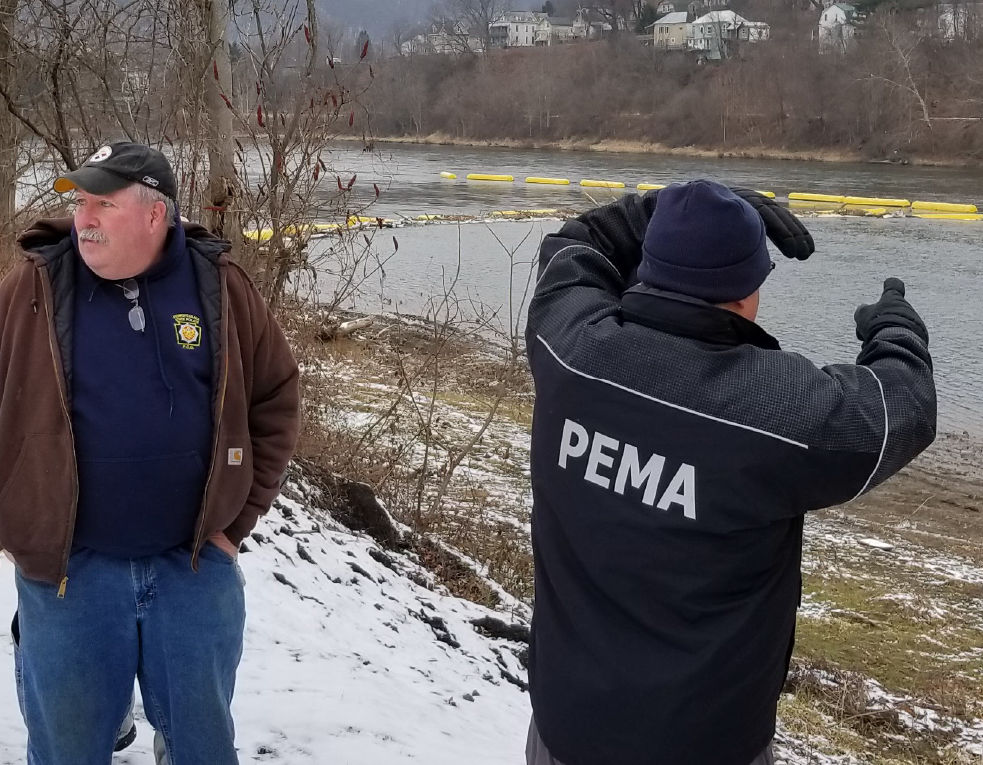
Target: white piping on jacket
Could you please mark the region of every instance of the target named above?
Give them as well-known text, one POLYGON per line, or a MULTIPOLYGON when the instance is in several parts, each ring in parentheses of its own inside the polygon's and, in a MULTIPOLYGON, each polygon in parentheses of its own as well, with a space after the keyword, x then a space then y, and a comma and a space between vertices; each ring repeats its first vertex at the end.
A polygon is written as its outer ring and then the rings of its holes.
POLYGON ((878 385, 882 400, 884 416, 884 436, 879 456, 874 468, 864 485, 856 495, 849 501, 851 502, 858 498, 866 491, 881 465, 888 441, 889 429, 888 413, 885 396, 882 383, 873 370, 865 366, 860 367, 866 369, 874 378, 878 385))
POLYGON ((583 378, 599 382, 659 404, 713 421, 767 436, 803 449, 809 449, 808 445, 761 429, 728 420, 698 411, 676 404, 662 400, 607 379, 593 376, 572 367, 561 359, 541 335, 536 335, 537 339, 547 350, 559 364, 569 371, 583 378))

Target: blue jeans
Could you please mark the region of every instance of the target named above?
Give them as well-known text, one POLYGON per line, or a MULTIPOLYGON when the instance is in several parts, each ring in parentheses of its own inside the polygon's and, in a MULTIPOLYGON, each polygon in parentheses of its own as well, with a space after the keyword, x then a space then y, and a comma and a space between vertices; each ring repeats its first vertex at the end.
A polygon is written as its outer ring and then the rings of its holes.
POLYGON ((191 570, 189 549, 179 548, 154 556, 129 560, 109 557, 83 549, 70 557, 65 598, 58 599, 56 586, 16 576, 20 637, 16 658, 18 693, 28 731, 28 765, 107 765, 133 692, 134 677, 139 681, 147 717, 163 740, 170 765, 225 765, 238 762, 234 745, 234 728, 230 710, 236 671, 241 654, 245 611, 241 574, 234 560, 210 543, 201 551, 198 573, 191 570))

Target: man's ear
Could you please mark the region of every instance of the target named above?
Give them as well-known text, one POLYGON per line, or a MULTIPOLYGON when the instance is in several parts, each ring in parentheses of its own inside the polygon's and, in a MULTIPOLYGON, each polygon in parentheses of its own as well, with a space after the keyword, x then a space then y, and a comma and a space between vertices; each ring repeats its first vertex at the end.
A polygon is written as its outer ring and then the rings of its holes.
POLYGON ((759 306, 759 290, 757 290, 749 296, 738 300, 730 301, 726 303, 718 304, 718 307, 724 308, 744 317, 752 321, 756 320, 757 313, 759 306))
POLYGON ((155 201, 151 213, 154 228, 157 229, 160 227, 167 228, 168 222, 166 219, 167 211, 167 207, 163 201, 155 201))

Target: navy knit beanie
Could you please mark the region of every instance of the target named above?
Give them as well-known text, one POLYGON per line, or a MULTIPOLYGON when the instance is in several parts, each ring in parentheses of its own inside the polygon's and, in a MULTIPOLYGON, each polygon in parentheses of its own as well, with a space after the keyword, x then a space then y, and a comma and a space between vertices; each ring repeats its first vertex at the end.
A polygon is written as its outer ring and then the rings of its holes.
POLYGON ((656 207, 648 226, 642 247, 642 262, 638 269, 638 278, 648 285, 715 303, 724 303, 746 298, 757 290, 769 274, 771 267, 763 221, 753 207, 724 186, 709 180, 698 180, 683 184, 673 184, 658 192, 656 207))

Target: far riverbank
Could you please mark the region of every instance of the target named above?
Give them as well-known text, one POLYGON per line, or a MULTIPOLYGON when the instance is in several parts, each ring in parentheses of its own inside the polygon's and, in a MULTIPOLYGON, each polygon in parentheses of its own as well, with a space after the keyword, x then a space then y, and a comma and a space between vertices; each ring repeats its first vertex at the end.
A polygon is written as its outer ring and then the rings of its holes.
MULTIPOLYGON (((756 147, 728 148, 724 147, 706 148, 694 146, 670 146, 656 142, 586 138, 549 141, 510 138, 476 139, 440 133, 418 136, 375 136, 365 144, 371 148, 377 143, 533 150, 610 153, 635 153, 687 158, 770 160, 805 162, 909 165, 926 167, 983 168, 983 163, 964 159, 921 156, 906 156, 898 160, 865 158, 862 153, 856 151, 820 149, 812 150, 793 150, 760 146, 756 147)), ((344 140, 365 141, 362 137, 351 136, 344 140)))

